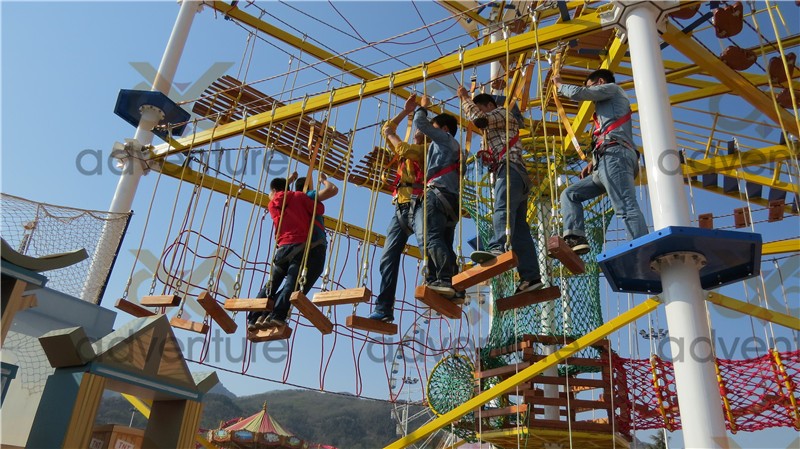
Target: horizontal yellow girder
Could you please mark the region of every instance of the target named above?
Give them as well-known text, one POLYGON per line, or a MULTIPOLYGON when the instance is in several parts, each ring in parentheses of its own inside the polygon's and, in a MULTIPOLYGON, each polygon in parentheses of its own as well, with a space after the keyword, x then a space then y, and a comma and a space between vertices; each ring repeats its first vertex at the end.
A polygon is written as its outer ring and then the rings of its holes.
POLYGON ((795 317, 785 314, 767 309, 756 305, 741 301, 735 299, 718 293, 708 292, 706 300, 716 305, 777 324, 787 327, 794 330, 800 330, 800 318, 795 317))
POLYGON ((657 298, 650 298, 599 327, 534 364, 503 381, 488 390, 484 391, 450 411, 427 423, 408 435, 386 446, 385 449, 400 449, 408 446, 447 426, 468 413, 496 398, 515 389, 519 384, 528 381, 548 368, 556 365, 561 361, 584 348, 594 343, 626 325, 656 309, 660 303, 657 298))
POLYGON ((800 130, 794 117, 783 108, 776 109, 773 99, 755 86, 746 78, 720 61, 718 57, 710 52, 689 35, 685 34, 673 24, 665 21, 666 32, 662 33, 662 39, 695 63, 706 73, 716 78, 776 123, 782 123, 786 130, 795 135, 800 135, 800 130))
MULTIPOLYGON (((251 203, 261 207, 266 207, 269 201, 269 195, 252 189, 244 188, 224 180, 200 173, 187 166, 182 166, 165 161, 160 170, 165 175, 193 184, 198 184, 207 189, 251 203)), ((333 230, 339 229, 347 235, 356 239, 363 241, 367 238, 367 229, 347 223, 341 223, 335 218, 324 216, 325 228, 333 230)), ((382 248, 385 243, 385 236, 373 232, 369 232, 370 242, 382 248)), ((406 245, 404 253, 421 260, 421 252, 417 246, 406 245)))
POLYGON ((791 239, 767 242, 762 245, 762 256, 779 254, 790 253, 800 253, 800 239, 795 238, 791 239))
MULTIPOLYGON (((482 65, 505 57, 507 50, 511 55, 535 49, 537 44, 533 37, 533 31, 501 41, 466 50, 461 54, 448 55, 428 63, 353 85, 343 87, 277 108, 273 111, 257 114, 179 139, 174 147, 164 144, 156 147, 155 154, 161 157, 184 151, 191 145, 199 146, 265 127, 274 122, 280 122, 356 101, 390 91, 390 85, 394 88, 406 87, 426 79, 433 79, 456 72, 462 68, 482 65)), ((564 23, 553 24, 538 31, 539 45, 557 42, 567 38, 573 38, 600 30, 601 26, 598 13, 594 12, 564 23)))
POLYGON ((468 8, 465 4, 459 1, 445 0, 438 0, 437 3, 440 3, 446 9, 456 12, 456 13, 472 20, 484 27, 489 25, 489 20, 481 16, 473 9, 468 8))
MULTIPOLYGON (((798 155, 798 148, 784 145, 775 145, 759 149, 754 149, 730 155, 714 156, 714 157, 699 159, 687 159, 684 170, 685 176, 696 176, 704 174, 716 173, 727 170, 732 170, 755 165, 759 165, 777 162, 789 159, 798 155)), ((672 160, 667 162, 671 164, 672 160)))

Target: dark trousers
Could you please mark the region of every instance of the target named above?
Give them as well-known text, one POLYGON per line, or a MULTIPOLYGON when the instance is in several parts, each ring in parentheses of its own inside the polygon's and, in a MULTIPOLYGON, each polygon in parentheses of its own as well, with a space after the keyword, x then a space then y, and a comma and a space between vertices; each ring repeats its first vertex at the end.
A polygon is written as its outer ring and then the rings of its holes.
POLYGON ((380 291, 377 298, 375 310, 388 315, 392 315, 402 254, 409 237, 413 232, 413 208, 412 203, 396 204, 394 213, 386 233, 386 238, 379 266, 381 277, 380 291))
POLYGON ((415 231, 421 251, 426 246, 428 262, 426 281, 431 282, 437 280, 451 282, 453 276, 457 271, 457 264, 456 255, 453 248, 458 217, 454 217, 450 215, 458 210, 458 195, 442 191, 438 194, 429 188, 426 192, 427 205, 421 199, 417 201, 415 215, 415 231), (423 215, 427 219, 423 227, 423 215), (442 202, 447 201, 447 206, 442 202), (427 206, 424 215, 423 210, 427 206))

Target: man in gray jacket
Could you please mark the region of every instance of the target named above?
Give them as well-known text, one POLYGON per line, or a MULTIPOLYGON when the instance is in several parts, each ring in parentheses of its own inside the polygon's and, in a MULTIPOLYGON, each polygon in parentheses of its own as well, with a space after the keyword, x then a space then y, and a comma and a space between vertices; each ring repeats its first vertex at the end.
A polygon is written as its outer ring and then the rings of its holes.
POLYGON ((565 242, 578 254, 585 254, 590 250, 585 234, 585 226, 582 202, 607 193, 617 215, 624 220, 629 240, 648 234, 644 217, 636 199, 634 180, 639 173, 638 151, 633 142, 630 101, 622 88, 615 83, 614 74, 605 68, 593 72, 588 76, 583 87, 561 83, 560 75, 556 75, 553 79, 560 95, 579 101, 591 101, 595 102, 594 127, 592 134, 592 159, 582 171, 578 182, 567 187, 560 196, 565 242))

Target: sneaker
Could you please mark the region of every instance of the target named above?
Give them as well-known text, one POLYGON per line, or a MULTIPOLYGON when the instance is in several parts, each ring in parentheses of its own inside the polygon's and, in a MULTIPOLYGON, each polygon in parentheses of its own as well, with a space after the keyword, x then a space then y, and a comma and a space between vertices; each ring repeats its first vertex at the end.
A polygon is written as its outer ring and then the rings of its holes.
POLYGON ((247 328, 248 332, 253 332, 257 330, 257 321, 258 320, 249 322, 247 328))
POLYGON ((541 281, 541 279, 535 279, 530 281, 520 281, 517 287, 515 294, 519 294, 523 293, 530 292, 541 289, 545 285, 541 281))
POLYGON ((376 311, 374 312, 368 316, 368 319, 379 321, 387 323, 391 323, 394 321, 394 317, 392 315, 383 313, 383 312, 376 311))
POLYGON ((565 236, 564 239, 567 244, 576 254, 581 255, 588 253, 590 249, 587 239, 583 236, 578 236, 572 235, 570 236, 565 236))
POLYGON ((271 317, 267 314, 262 314, 255 323, 255 330, 261 330, 265 329, 269 327, 269 317, 271 317))
POLYGON ((476 263, 481 264, 492 260, 503 254, 500 250, 489 250, 487 251, 473 251, 470 256, 471 260, 476 263))
POLYGON ((269 327, 281 327, 286 325, 285 317, 284 319, 277 318, 273 316, 272 316, 269 321, 269 327))
POLYGON ((427 285, 430 289, 443 296, 449 299, 455 296, 456 292, 452 287, 451 282, 441 280, 437 280, 432 282, 427 285))

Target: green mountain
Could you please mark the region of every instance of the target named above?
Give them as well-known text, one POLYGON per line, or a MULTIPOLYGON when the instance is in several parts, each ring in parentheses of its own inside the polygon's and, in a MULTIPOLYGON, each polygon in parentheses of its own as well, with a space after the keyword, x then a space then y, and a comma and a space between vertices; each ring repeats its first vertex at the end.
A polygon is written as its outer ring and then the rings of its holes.
MULTIPOLYGON (((306 441, 332 445, 340 449, 374 449, 385 445, 396 439, 396 425, 391 416, 393 405, 388 403, 362 399, 353 396, 302 390, 283 390, 242 397, 211 393, 205 395, 201 427, 207 429, 217 429, 221 422, 240 417, 246 417, 258 412, 266 401, 268 413, 285 428, 306 441)), ((103 398, 96 420, 96 424, 117 424, 128 425, 132 414, 130 404, 119 395, 110 395, 103 398)), ((146 427, 146 421, 140 413, 134 412, 133 427, 146 427)))

